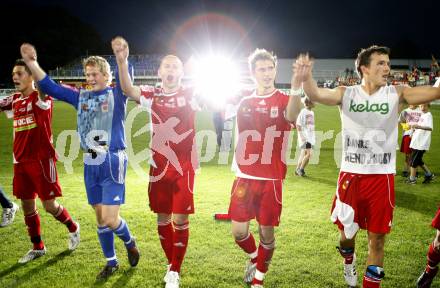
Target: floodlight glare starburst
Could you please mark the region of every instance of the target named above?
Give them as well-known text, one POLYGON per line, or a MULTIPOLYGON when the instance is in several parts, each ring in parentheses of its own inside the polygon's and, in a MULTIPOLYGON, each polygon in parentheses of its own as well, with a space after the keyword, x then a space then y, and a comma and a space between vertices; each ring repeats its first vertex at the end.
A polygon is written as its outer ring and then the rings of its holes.
POLYGON ((196 61, 194 78, 196 87, 199 94, 214 107, 220 107, 224 105, 227 99, 232 97, 239 91, 239 72, 236 66, 231 59, 223 55, 214 54, 197 59, 196 61))

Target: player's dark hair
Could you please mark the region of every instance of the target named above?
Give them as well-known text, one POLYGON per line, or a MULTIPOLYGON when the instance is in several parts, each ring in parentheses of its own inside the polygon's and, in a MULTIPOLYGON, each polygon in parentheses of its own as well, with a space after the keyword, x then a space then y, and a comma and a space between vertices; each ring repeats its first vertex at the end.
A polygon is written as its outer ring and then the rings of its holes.
POLYGON ((374 45, 367 48, 363 48, 358 54, 355 63, 356 70, 361 79, 363 76, 360 66, 369 66, 371 59, 371 55, 375 53, 379 54, 380 55, 390 55, 390 49, 387 47, 374 45))
POLYGON ((22 58, 18 59, 15 62, 14 67, 17 66, 21 66, 25 67, 26 72, 30 75, 32 75, 32 72, 31 71, 26 64, 22 58))

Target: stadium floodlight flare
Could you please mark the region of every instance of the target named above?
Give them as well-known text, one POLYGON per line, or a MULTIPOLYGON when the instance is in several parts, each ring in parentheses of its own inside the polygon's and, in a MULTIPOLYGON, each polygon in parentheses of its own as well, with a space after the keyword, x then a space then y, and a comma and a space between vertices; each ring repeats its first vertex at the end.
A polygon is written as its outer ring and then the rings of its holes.
POLYGON ((232 97, 240 90, 240 75, 238 70, 232 59, 224 55, 218 54, 211 54, 205 57, 195 58, 193 78, 194 84, 199 95, 208 101, 214 107, 220 107, 224 105, 227 99, 232 97))

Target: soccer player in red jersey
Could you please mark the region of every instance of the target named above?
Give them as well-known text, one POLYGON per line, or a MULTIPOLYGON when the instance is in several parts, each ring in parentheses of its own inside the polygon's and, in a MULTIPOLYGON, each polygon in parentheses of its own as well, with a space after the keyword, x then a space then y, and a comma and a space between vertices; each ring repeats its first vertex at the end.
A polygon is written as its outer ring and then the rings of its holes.
POLYGON ((157 215, 158 231, 160 241, 168 261, 167 272, 164 278, 167 288, 178 288, 180 281, 180 270, 187 248, 189 236, 189 215, 194 213, 193 193, 194 181, 194 169, 197 165, 197 156, 194 143, 195 135, 195 113, 199 108, 192 88, 183 87, 181 81, 183 74, 183 65, 180 59, 173 55, 166 56, 162 59, 158 73, 162 81, 160 87, 142 86, 133 86, 130 80, 128 70, 128 61, 129 49, 126 41, 122 37, 117 37, 111 42, 117 61, 122 89, 124 94, 132 98, 150 111, 152 124, 151 149, 153 154, 150 170, 150 180, 148 192, 150 207, 157 215))
POLYGON ((290 131, 301 108, 300 96, 302 90, 292 91, 292 97, 275 88, 275 80, 277 65, 276 56, 263 49, 256 49, 249 57, 248 61, 251 74, 255 81, 256 86, 252 93, 241 99, 237 105, 230 106, 226 113, 227 118, 236 115, 236 127, 238 134, 235 150, 233 168, 237 174, 232 188, 229 212, 232 222, 232 233, 238 246, 249 255, 250 260, 246 265, 244 281, 251 284, 253 288, 261 287, 275 248, 275 242, 274 227, 279 225, 282 206, 282 183, 286 173, 286 167, 285 154, 290 131), (250 220, 257 218, 260 242, 258 250, 253 236, 249 231, 250 220))
POLYGON ((12 111, 14 135, 13 151, 14 167, 13 194, 21 200, 25 221, 33 247, 20 259, 18 263, 26 263, 46 254, 46 248, 41 238, 40 223, 40 218, 37 210, 35 197, 39 196, 45 210, 54 216, 56 220, 66 225, 69 231, 69 241, 68 246, 70 250, 75 250, 80 242, 80 233, 79 224, 73 221, 66 208, 59 204, 55 198, 61 196, 61 188, 59 184, 56 166, 57 157, 53 144, 53 137, 51 129, 52 110, 53 106, 52 98, 37 91, 34 86, 34 80, 30 71, 23 60, 18 59, 13 67, 12 78, 18 92, 0 101, 0 111, 12 111))
POLYGON ((363 278, 363 288, 378 288, 385 274, 383 270, 385 237, 391 230, 394 206, 394 182, 396 151, 398 132, 398 108, 401 103, 413 104, 426 103, 440 98, 440 89, 427 86, 410 87, 387 84, 390 71, 389 48, 375 45, 360 51, 356 60, 356 69, 362 80, 361 84, 348 87, 341 86, 334 89, 318 88, 312 76, 313 61, 306 55, 300 55, 294 65, 294 74, 303 84, 304 91, 312 101, 334 106, 338 105, 341 113, 343 153, 336 194, 333 202, 331 219, 340 229, 340 244, 339 251, 344 259, 344 279, 349 286, 357 286, 355 243, 356 235, 360 228, 368 231, 368 249, 367 268, 363 278))

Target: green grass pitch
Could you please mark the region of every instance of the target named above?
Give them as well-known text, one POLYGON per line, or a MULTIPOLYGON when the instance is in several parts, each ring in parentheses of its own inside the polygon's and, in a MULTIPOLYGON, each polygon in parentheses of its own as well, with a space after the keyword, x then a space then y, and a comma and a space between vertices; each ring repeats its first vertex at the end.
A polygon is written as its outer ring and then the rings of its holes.
MULTIPOLYGON (((122 206, 121 214, 127 221, 133 234, 136 238, 142 254, 138 267, 130 270, 122 242, 116 239, 116 247, 122 268, 105 283, 95 283, 95 276, 105 263, 97 238, 94 213, 87 203, 83 180, 81 152, 72 165, 73 173, 68 174, 62 162, 57 165, 64 196, 59 200, 81 224, 82 243, 74 253, 67 253, 67 229, 46 213, 38 201, 42 224, 42 236, 49 251, 46 256, 23 266, 16 263, 31 247, 21 210, 13 225, 0 229, 0 287, 162 287, 166 261, 156 233, 156 216, 148 209, 147 192, 147 161, 140 163, 144 171, 141 177, 130 167, 126 179, 126 204, 122 206)), ((316 129, 333 137, 322 142, 318 159, 306 169, 309 178, 293 177, 294 165, 290 165, 284 185, 282 223, 276 230, 277 247, 265 283, 265 287, 345 287, 342 275, 342 260, 335 248, 338 237, 337 229, 329 220, 330 205, 334 194, 338 170, 334 158, 334 137, 340 130, 340 121, 337 108, 318 105, 315 109, 316 129)), ((190 217, 190 239, 186 258, 183 264, 181 287, 248 287, 242 281, 243 272, 246 256, 234 243, 230 230, 230 223, 213 221, 213 213, 227 211, 230 190, 234 176, 230 170, 230 165, 219 164, 217 157, 207 163, 202 163, 202 168, 195 181, 195 196, 196 214, 190 217)), ((400 174, 402 163, 402 154, 398 153, 396 184, 396 204, 393 229, 386 242, 384 287, 414 287, 417 278, 425 265, 427 248, 435 233, 430 224, 440 198, 440 179, 428 185, 407 186, 400 174)), ((12 168, 12 138, 11 121, 0 115, 0 183, 11 198, 12 168)), ((76 128, 75 110, 66 104, 57 102, 54 109, 53 128, 55 143, 61 131, 76 128)), ((434 125, 431 149, 425 156, 426 163, 435 173, 440 174, 440 135, 437 131, 440 125, 440 106, 432 106, 434 125)), ((366 232, 359 232, 357 242, 358 271, 361 275, 365 269, 366 249, 366 232)), ((147 148, 148 134, 131 137, 135 153, 147 148)), ((196 129, 212 129, 209 112, 199 112, 196 129)), ((145 111, 136 116, 131 134, 137 131, 148 119, 145 111)), ((256 225, 254 221, 250 229, 257 235, 256 225)), ((440 287, 440 280, 435 280, 433 287, 440 287)), ((129 111, 135 106, 130 102, 129 111)))

